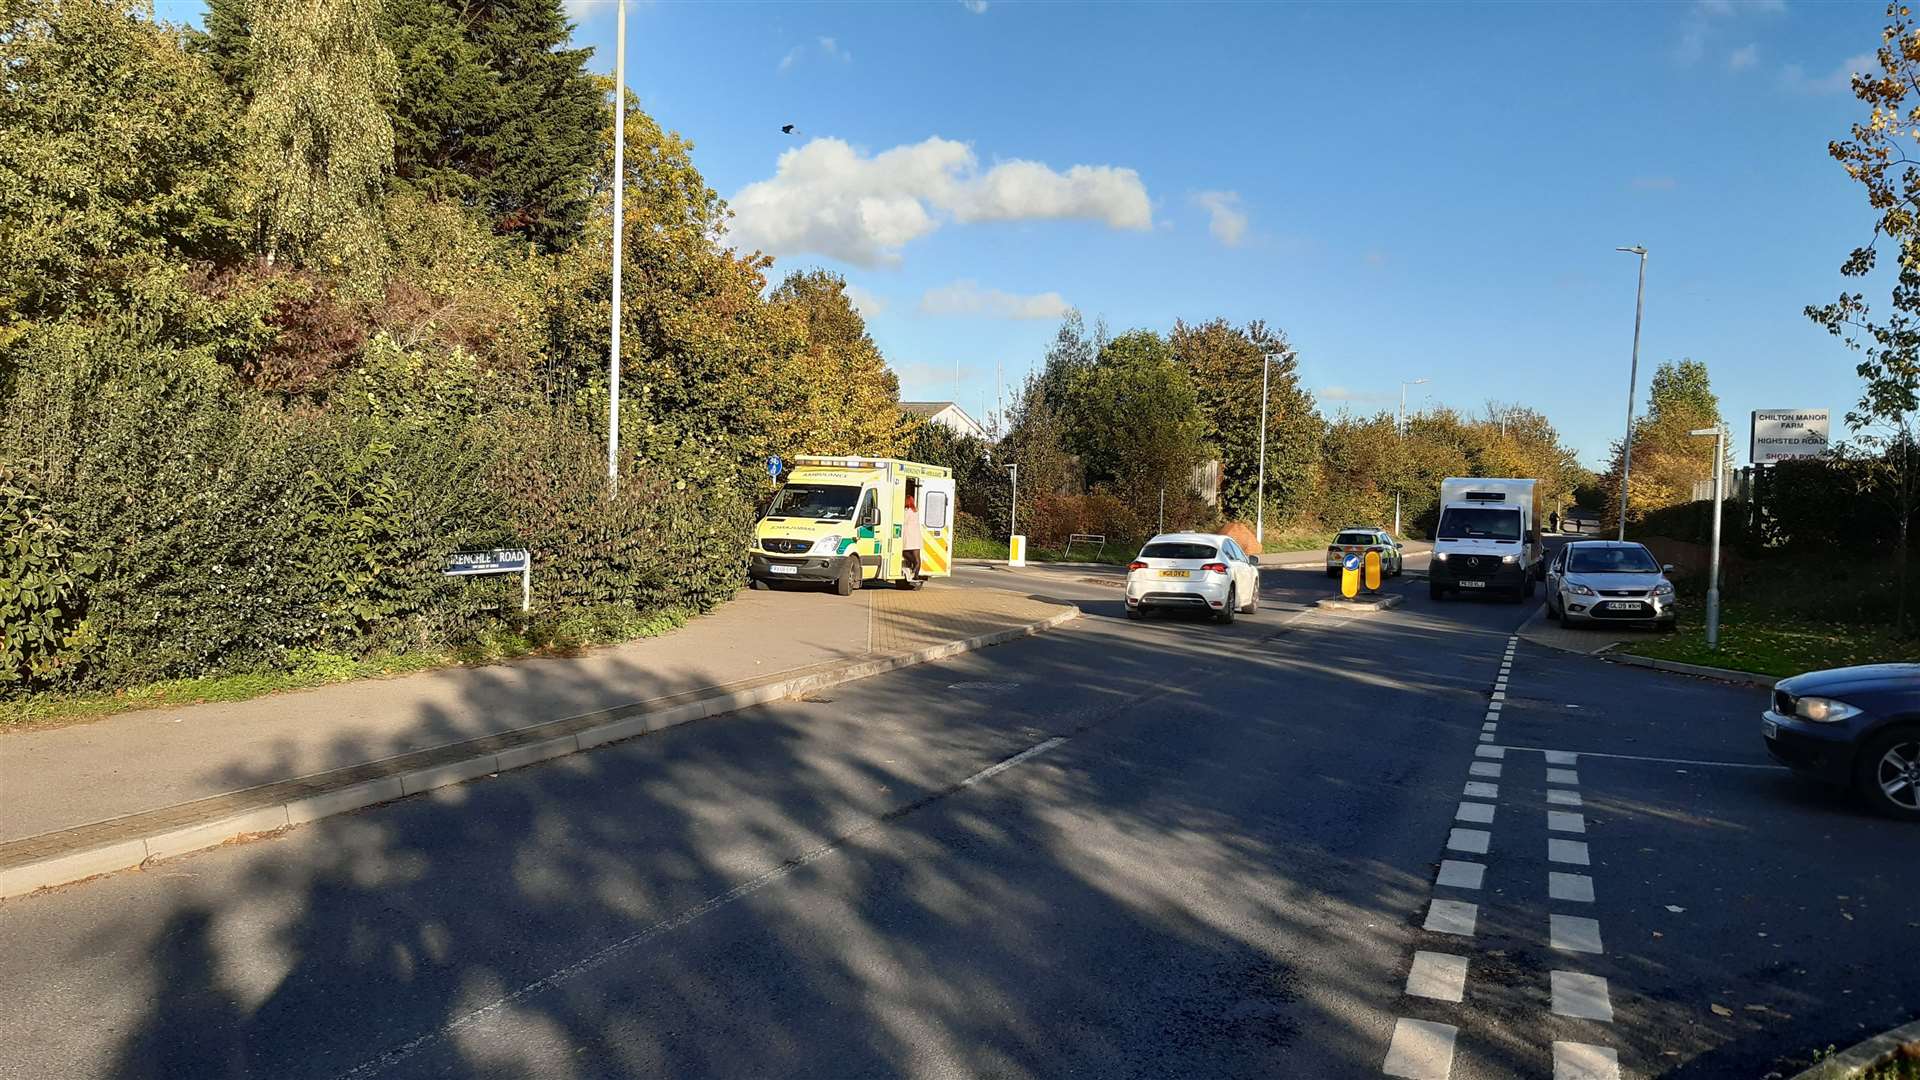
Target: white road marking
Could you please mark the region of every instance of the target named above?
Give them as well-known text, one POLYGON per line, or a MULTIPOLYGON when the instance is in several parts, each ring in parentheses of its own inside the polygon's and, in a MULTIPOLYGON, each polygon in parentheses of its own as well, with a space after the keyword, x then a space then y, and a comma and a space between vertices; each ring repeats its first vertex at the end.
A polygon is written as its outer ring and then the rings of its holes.
POLYGON ((1434 932, 1465 936, 1473 936, 1477 919, 1477 905, 1469 902, 1439 899, 1430 901, 1430 909, 1423 928, 1434 932))
POLYGON ((1548 843, 1548 856, 1550 861, 1578 865, 1591 865, 1587 844, 1583 842, 1554 838, 1549 838, 1548 843))
POLYGON ((1610 1048, 1576 1043, 1555 1041, 1553 1045, 1554 1069, 1554 1080, 1619 1080, 1620 1075, 1617 1052, 1610 1048))
POLYGON ((1492 693, 1492 700, 1496 702, 1504 702, 1506 698, 1504 691, 1497 690, 1492 693))
POLYGON ((1508 676, 1503 675, 1496 677, 1495 686, 1499 689, 1506 689, 1509 681, 1508 676))
POLYGON ((1448 859, 1441 862, 1436 884, 1447 887, 1477 890, 1482 887, 1486 867, 1482 864, 1448 859))
POLYGON ((1502 759, 1505 755, 1505 748, 1496 746, 1494 747, 1477 747, 1475 752, 1478 757, 1497 759, 1502 759))
POLYGON ((1577 764, 1578 754, 1574 752, 1546 750, 1542 753, 1546 764, 1556 766, 1573 766, 1577 764))
POLYGON ((1418 1080, 1447 1080, 1450 1073, 1458 1028, 1450 1025, 1404 1018, 1398 1018, 1383 1070, 1388 1075, 1418 1080))
POLYGON ((1594 901, 1593 879, 1586 875, 1549 871, 1549 895, 1552 900, 1561 901, 1590 903, 1594 901))
POLYGON ((1497 784, 1470 781, 1465 784, 1463 794, 1469 797, 1498 799, 1499 789, 1497 784))
POLYGON ((1456 812, 1456 820, 1475 823, 1487 824, 1493 821, 1496 808, 1493 804, 1463 801, 1459 805, 1456 812))
POLYGON ((1489 704, 1489 713, 1499 713, 1503 708, 1503 702, 1496 701, 1489 704))
POLYGON ((1547 782, 1552 783, 1567 784, 1576 786, 1580 783, 1577 771, 1572 769, 1556 768, 1548 768, 1547 773, 1547 782))
MULTIPOLYGON (((575 980, 640 947, 781 880, 816 861, 841 850, 859 838, 887 824, 891 818, 872 818, 838 837, 806 851, 722 893, 604 947, 494 1000, 467 1012, 344 1073, 336 1080, 354 1080, 386 1072, 424 1049, 521 1002, 575 980)), ((1067 741, 1067 736, 1054 736, 960 781, 945 793, 952 793, 978 783, 1067 741)), ((942 795, 938 792, 925 797, 929 801, 942 795)))
POLYGON ((1466 957, 1427 951, 1416 951, 1405 987, 1405 994, 1450 1002, 1462 1002, 1469 961, 1466 957))
POLYGON ((1474 761, 1470 766, 1470 775, 1496 779, 1501 776, 1503 765, 1491 762, 1474 761))
POLYGON ((1579 792, 1570 789, 1550 788, 1547 792, 1547 801, 1551 804, 1573 806, 1577 807, 1582 806, 1582 798, 1579 792))
POLYGON ((1547 817, 1549 830, 1559 832, 1584 833, 1586 829, 1583 815, 1575 812, 1548 810, 1547 817))
POLYGON ((1497 714, 1489 714, 1488 719, 1483 722, 1483 731, 1492 731, 1497 729, 1497 714))
MULTIPOLYGON (((1741 768, 1780 771, 1789 771, 1786 766, 1740 762, 1715 761, 1584 751, 1577 753, 1582 757, 1713 767, 1741 768)), ((1512 746, 1516 750, 1546 752, 1544 748, 1525 746, 1512 746)))
POLYGON ((1485 854, 1488 850, 1490 839, 1490 832, 1483 830, 1452 828, 1447 845, 1448 849, 1477 854, 1485 854))
POLYGON ((1483 731, 1480 736, 1480 741, 1484 743, 1490 743, 1496 740, 1493 732, 1489 731, 1483 731))
POLYGON ((1607 980, 1603 977, 1566 971, 1551 971, 1550 976, 1552 1011, 1558 1015, 1609 1022, 1614 1021, 1607 980))
POLYGON ((1550 947, 1565 951, 1598 954, 1603 953, 1598 920, 1588 917, 1550 914, 1550 947))

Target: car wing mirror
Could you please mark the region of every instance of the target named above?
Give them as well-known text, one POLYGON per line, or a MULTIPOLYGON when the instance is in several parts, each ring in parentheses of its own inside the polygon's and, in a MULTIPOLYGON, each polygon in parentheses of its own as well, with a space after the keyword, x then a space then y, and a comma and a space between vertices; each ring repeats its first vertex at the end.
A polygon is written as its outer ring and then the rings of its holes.
POLYGON ((1250 565, 1256 566, 1260 565, 1260 559, 1258 555, 1250 555, 1247 556, 1247 560, 1250 565))
POLYGON ((1671 564, 1662 564, 1662 572, 1669 575, 1675 571, 1675 567, 1671 564))

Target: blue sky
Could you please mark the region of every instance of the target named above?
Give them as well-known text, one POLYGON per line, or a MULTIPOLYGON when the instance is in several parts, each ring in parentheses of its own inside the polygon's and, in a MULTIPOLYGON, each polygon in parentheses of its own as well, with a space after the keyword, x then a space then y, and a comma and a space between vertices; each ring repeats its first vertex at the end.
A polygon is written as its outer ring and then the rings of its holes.
MULTIPOLYGON (((1878 44, 1884 5, 1724 2, 1619 5, 1081 4, 941 1, 915 4, 633 3, 628 14, 628 83, 654 115, 695 142, 695 163, 739 211, 738 235, 774 250, 781 268, 824 266, 844 273, 869 308, 871 331, 898 369, 905 398, 954 398, 979 418, 991 408, 998 365, 1011 382, 1039 360, 1067 303, 1119 330, 1190 320, 1263 318, 1287 332, 1324 410, 1392 408, 1400 378, 1430 377, 1409 399, 1477 411, 1492 399, 1541 407, 1589 464, 1598 464, 1623 424, 1636 269, 1621 244, 1650 248, 1640 394, 1659 361, 1688 355, 1708 364, 1743 459, 1749 409, 1831 407, 1837 420, 1859 394, 1851 356, 1800 312, 1845 287, 1836 267, 1870 227, 1863 200, 1825 150, 1860 111, 1845 83, 1878 44)), ((569 2, 597 70, 612 70, 613 3, 569 2)))

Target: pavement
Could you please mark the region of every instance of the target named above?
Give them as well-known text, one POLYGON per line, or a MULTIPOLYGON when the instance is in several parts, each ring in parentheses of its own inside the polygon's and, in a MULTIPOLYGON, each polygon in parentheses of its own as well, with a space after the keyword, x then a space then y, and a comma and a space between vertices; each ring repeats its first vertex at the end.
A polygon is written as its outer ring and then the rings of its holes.
POLYGON ((340 684, 246 701, 128 712, 90 724, 5 735, 0 754, 0 897, 65 882, 386 800, 728 710, 738 705, 885 669, 874 658, 914 661, 918 653, 984 644, 1017 630, 1048 625, 1072 608, 998 591, 966 590, 935 582, 922 590, 867 589, 843 599, 812 590, 748 592, 675 633, 570 657, 542 658, 340 684))
POLYGON ((1314 609, 1329 583, 1313 569, 1268 571, 1258 612, 1226 626, 1174 618, 1125 621, 1118 592, 1082 569, 962 569, 953 589, 1075 603, 1085 615, 1060 630, 743 710, 722 723, 689 725, 125 873, 0 903, 8 1077, 949 1077, 1764 1077, 1911 1019, 1920 1000, 1920 966, 1906 960, 1920 934, 1920 834, 1772 767, 1757 734, 1764 691, 1614 665, 1521 639, 1531 607, 1475 600, 1432 602, 1417 581, 1390 583, 1402 606, 1360 618, 1314 609))

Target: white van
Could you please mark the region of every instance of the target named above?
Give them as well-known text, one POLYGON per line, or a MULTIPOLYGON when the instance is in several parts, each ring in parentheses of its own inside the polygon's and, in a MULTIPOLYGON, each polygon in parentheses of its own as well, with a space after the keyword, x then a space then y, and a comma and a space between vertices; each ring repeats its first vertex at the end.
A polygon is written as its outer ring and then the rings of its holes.
POLYGON ((1545 563, 1540 535, 1543 496, 1537 480, 1520 478, 1446 478, 1441 485, 1439 518, 1429 570, 1430 597, 1437 601, 1455 593, 1501 593, 1517 603, 1533 595, 1535 582, 1544 578, 1545 563))

